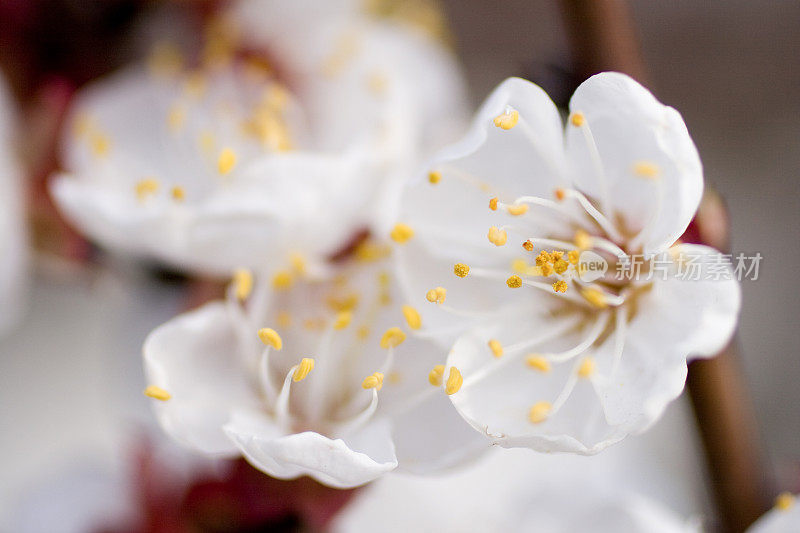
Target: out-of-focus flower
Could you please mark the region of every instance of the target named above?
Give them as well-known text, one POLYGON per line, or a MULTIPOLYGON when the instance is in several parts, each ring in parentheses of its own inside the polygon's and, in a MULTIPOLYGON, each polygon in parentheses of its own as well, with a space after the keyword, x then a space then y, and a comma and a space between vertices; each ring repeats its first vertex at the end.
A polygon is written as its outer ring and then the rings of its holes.
POLYGON ((399 466, 411 471, 425 471, 448 466, 486 448, 486 441, 458 416, 441 388, 451 387, 452 376, 429 376, 432 367, 443 362, 446 351, 414 333, 421 325, 418 312, 401 299, 383 260, 377 259, 389 249, 369 241, 356 250, 356 262, 340 267, 332 281, 302 280, 302 272, 279 271, 270 279, 260 279, 251 297, 252 277, 239 271, 225 301, 214 302, 164 324, 151 334, 144 345, 145 367, 151 385, 145 392, 157 400, 154 405, 162 427, 177 440, 204 453, 244 457, 256 467, 274 477, 289 479, 307 475, 333 487, 352 487, 368 482, 399 466))
POLYGON ((464 418, 499 446, 523 446, 542 451, 593 453, 651 425, 684 387, 687 357, 712 357, 730 340, 740 305, 740 292, 729 262, 711 247, 675 243, 695 214, 704 186, 698 153, 678 112, 658 102, 647 90, 623 74, 602 73, 582 83, 572 98, 565 132, 553 102, 537 86, 520 79, 509 79, 498 87, 481 108, 465 139, 443 151, 430 166, 430 174, 408 188, 399 220, 414 231, 414 239, 399 247, 400 273, 412 303, 431 300, 422 315, 428 325, 443 331, 472 326, 455 344, 446 364, 462 373, 464 383, 451 399, 464 418), (428 297, 433 286, 447 291, 447 303, 428 297))
POLYGON ((379 22, 353 12, 330 18, 320 17, 310 5, 304 10, 289 1, 255 5, 247 3, 210 23, 200 58, 185 58, 169 44, 157 47, 147 67, 132 68, 82 91, 75 104, 72 125, 65 134, 65 173, 52 182, 52 191, 61 209, 83 231, 106 246, 137 255, 153 257, 183 269, 225 274, 237 266, 258 267, 286 260, 290 251, 302 251, 311 262, 325 258, 345 245, 360 228, 386 226, 391 197, 423 148, 430 148, 443 130, 463 113, 463 88, 453 58, 435 41, 399 25, 379 22), (248 25, 255 23, 263 40, 256 41, 248 25), (307 15, 296 25, 298 12, 307 15))
POLYGON ((800 530, 800 505, 798 505, 797 496, 787 492, 779 495, 776 499, 774 508, 768 512, 753 524, 747 531, 747 533, 793 533, 800 530))
POLYGON ((23 308, 24 297, 27 288, 26 275, 28 254, 25 221, 24 198, 21 181, 22 177, 16 150, 16 138, 14 137, 16 114, 12 98, 7 89, 4 78, 0 77, 0 333, 5 332, 18 318, 23 308))

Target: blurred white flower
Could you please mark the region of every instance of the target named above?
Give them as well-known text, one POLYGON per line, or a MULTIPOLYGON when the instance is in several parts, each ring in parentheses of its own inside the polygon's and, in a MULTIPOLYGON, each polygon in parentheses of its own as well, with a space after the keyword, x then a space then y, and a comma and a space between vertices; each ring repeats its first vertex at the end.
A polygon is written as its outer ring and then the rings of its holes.
POLYGON ((765 514, 748 529, 746 533, 794 533, 800 530, 800 506, 797 501, 797 496, 790 493, 782 493, 776 499, 774 508, 765 514))
POLYGON ((52 192, 67 217, 92 238, 119 251, 156 258, 183 269, 224 274, 239 266, 258 268, 285 259, 290 251, 302 251, 310 261, 324 258, 345 246, 358 230, 373 227, 383 228, 401 178, 424 150, 442 142, 442 125, 457 123, 464 109, 462 80, 453 58, 440 44, 401 25, 380 22, 355 12, 322 18, 309 6, 302 24, 295 24, 300 8, 287 1, 258 5, 245 3, 209 25, 200 63, 182 57, 178 50, 166 44, 157 46, 147 66, 131 67, 80 92, 64 142, 64 173, 52 181, 52 192), (260 40, 253 39, 253 24, 260 40))
POLYGON ((24 301, 27 284, 28 251, 25 224, 25 204, 22 186, 22 173, 17 155, 14 134, 17 113, 4 79, 0 76, 0 333, 7 331, 18 319, 24 307, 24 301))
POLYGON ((145 393, 158 400, 155 406, 161 426, 178 441, 208 454, 242 455, 258 469, 282 480, 308 475, 329 486, 350 487, 362 484, 398 467, 423 472, 457 463, 486 448, 487 442, 459 417, 441 389, 447 383, 428 379, 431 367, 444 361, 445 350, 413 334, 420 326, 417 312, 403 303, 382 260, 374 261, 388 250, 375 244, 365 244, 355 253, 361 260, 339 269, 333 281, 312 281, 299 272, 279 272, 259 282, 252 296, 248 295, 253 279, 245 272, 238 272, 225 302, 214 302, 162 325, 149 336, 144 347, 146 373, 151 384, 145 393))
POLYGON ((454 345, 446 366, 460 370, 464 384, 450 399, 467 421, 501 447, 525 446, 541 451, 593 453, 651 425, 684 387, 687 356, 713 356, 728 342, 735 327, 741 295, 728 260, 705 246, 675 244, 696 211, 703 189, 702 169, 696 149, 678 112, 659 103, 647 90, 623 74, 602 73, 584 82, 572 97, 566 131, 552 102, 540 88, 522 79, 509 79, 498 87, 483 105, 465 139, 446 149, 432 162, 430 175, 407 188, 399 220, 415 237, 398 247, 400 276, 413 304, 423 306, 423 319, 440 333, 469 329, 454 345), (431 292, 434 287, 446 295, 446 303, 431 292))

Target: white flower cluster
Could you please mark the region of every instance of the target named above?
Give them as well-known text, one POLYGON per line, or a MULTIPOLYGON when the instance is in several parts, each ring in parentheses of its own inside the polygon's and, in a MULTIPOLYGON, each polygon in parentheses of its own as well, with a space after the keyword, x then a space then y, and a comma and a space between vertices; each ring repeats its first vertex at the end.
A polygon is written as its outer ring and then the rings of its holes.
POLYGON ((77 102, 65 144, 66 171, 52 181, 52 191, 63 212, 90 237, 112 249, 165 262, 183 270, 208 274, 235 273, 226 298, 171 320, 151 333, 143 348, 151 395, 161 426, 178 441, 209 454, 244 457, 260 470, 281 479, 307 475, 334 487, 356 487, 396 468, 422 473, 463 462, 493 444, 549 452, 595 453, 651 426, 684 388, 688 358, 713 356, 731 339, 739 311, 739 286, 733 276, 694 280, 677 275, 688 258, 701 263, 720 257, 714 249, 678 242, 698 208, 703 189, 701 161, 680 115, 627 76, 607 72, 588 79, 574 93, 566 122, 541 88, 521 79, 507 79, 488 97, 461 141, 443 148, 464 115, 464 90, 456 63, 444 47, 419 29, 367 15, 348 1, 317 3, 266 0, 240 3, 211 29, 201 61, 192 61, 163 45, 148 63, 87 87, 77 102), (620 279, 613 272, 636 256, 645 274, 659 257, 659 275, 620 279), (583 260, 589 254, 609 267, 588 276, 583 260))

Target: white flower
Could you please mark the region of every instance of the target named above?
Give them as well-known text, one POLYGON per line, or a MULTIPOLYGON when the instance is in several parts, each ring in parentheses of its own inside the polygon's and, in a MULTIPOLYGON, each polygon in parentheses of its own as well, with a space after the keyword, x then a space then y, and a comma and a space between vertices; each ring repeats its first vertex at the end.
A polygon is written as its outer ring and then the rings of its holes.
MULTIPOLYGON (((442 363, 447 353, 436 345, 413 334, 420 324, 414 309, 404 306, 389 274, 380 264, 360 263, 338 268, 332 281, 311 281, 298 272, 280 272, 260 282, 245 306, 239 301, 248 295, 252 279, 242 271, 230 288, 226 302, 215 302, 166 323, 151 334, 144 345, 146 371, 151 384, 145 393, 159 400, 155 405, 161 426, 180 442, 208 454, 242 455, 256 467, 272 476, 285 479, 308 475, 332 487, 352 487, 368 482, 400 465, 409 471, 425 471, 462 461, 488 444, 457 415, 441 387, 429 384, 429 372, 434 365, 442 363)), ((356 252, 366 262, 387 251, 370 243, 356 252)))
POLYGON ((797 502, 797 496, 787 493, 782 493, 776 499, 774 508, 759 519, 747 530, 747 533, 793 533, 800 530, 800 506, 797 502))
POLYGON ((380 225, 388 214, 387 203, 406 167, 434 142, 444 117, 461 115, 463 87, 452 57, 435 42, 395 24, 385 25, 354 13, 329 20, 311 17, 296 27, 290 2, 277 2, 255 10, 265 21, 264 40, 255 44, 246 24, 256 20, 230 14, 214 22, 207 33, 202 63, 194 66, 169 45, 159 45, 146 67, 131 67, 80 92, 64 140, 64 173, 53 180, 52 191, 60 208, 80 229, 105 246, 131 254, 156 258, 183 269, 226 274, 237 266, 258 267, 285 259, 292 250, 302 252, 310 261, 321 260, 345 246, 358 230, 380 225))
POLYGON ((706 246, 675 244, 696 211, 704 184, 699 157, 678 112, 659 103, 647 90, 623 74, 603 73, 590 78, 578 88, 570 103, 571 115, 564 127, 555 106, 540 88, 522 79, 510 79, 500 85, 482 106, 469 133, 461 142, 446 149, 433 162, 429 176, 408 187, 399 220, 415 231, 415 237, 399 249, 400 273, 412 304, 423 305, 425 292, 438 285, 447 290, 447 303, 431 304, 422 312, 427 325, 452 334, 465 326, 469 329, 455 344, 446 363, 463 374, 463 387, 450 398, 464 418, 499 446, 523 446, 542 451, 593 453, 651 425, 684 387, 687 357, 714 356, 732 337, 741 297, 728 261, 706 246), (627 275, 628 263, 641 265, 640 275, 627 275), (590 270, 608 264, 608 272, 590 270))
POLYGON ((0 333, 9 329, 17 320, 23 308, 24 294, 27 286, 26 273, 28 255, 26 233, 24 220, 24 197, 22 189, 22 172, 15 152, 14 131, 16 111, 13 107, 13 100, 7 89, 4 79, 0 78, 0 310, 0 333))

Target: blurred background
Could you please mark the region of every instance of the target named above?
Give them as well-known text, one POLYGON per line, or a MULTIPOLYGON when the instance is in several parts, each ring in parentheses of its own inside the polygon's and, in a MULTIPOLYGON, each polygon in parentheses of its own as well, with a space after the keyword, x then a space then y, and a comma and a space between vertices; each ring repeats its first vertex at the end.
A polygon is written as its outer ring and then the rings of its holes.
MULTIPOLYGON (((800 360, 791 349, 800 344, 798 283, 793 267, 800 259, 800 251, 790 243, 800 224, 800 197, 794 173, 800 168, 800 75, 795 52, 800 48, 800 3, 741 0, 656 2, 633 0, 628 2, 646 68, 646 84, 661 101, 680 110, 703 159, 706 179, 725 198, 731 220, 731 252, 762 253, 759 280, 743 282, 743 308, 740 322, 741 366, 757 418, 759 439, 768 472, 784 488, 800 490, 800 360)), ((69 493, 73 477, 89 477, 99 469, 103 478, 122 479, 139 433, 155 426, 141 390, 144 384, 139 353, 145 334, 183 309, 187 300, 179 282, 130 269, 125 263, 100 272, 37 253, 29 307, 21 326, 0 341, 0 531, 14 532, 9 526, 30 510, 31 494, 69 493)), ((441 4, 452 31, 452 43, 464 66, 475 106, 507 76, 523 76, 540 84, 557 100, 566 101, 578 81, 560 2, 528 0, 446 0, 441 4)), ((18 47, 36 31, 51 63, 71 70, 77 84, 136 55, 139 49, 131 29, 143 23, 155 3, 65 0, 43 2, 50 14, 27 33, 9 15, 13 0, 0 0, 2 61, 19 91, 32 81, 15 69, 24 51, 18 47)), ((682 397, 650 435, 606 452, 641 467, 635 486, 663 500, 685 516, 712 512, 710 490, 687 399, 682 397)), ((468 484, 470 473, 428 483, 401 477, 377 483, 374 494, 404 494, 408 505, 424 505, 425 496, 442 493, 437 483, 468 484)), ((376 497, 355 503, 341 520, 343 530, 356 531, 370 513, 386 512, 376 497)), ((530 462, 531 472, 539 466, 515 451, 482 468, 486 474, 510 459, 530 462)), ((32 91, 18 94, 28 107, 37 99, 59 97, 32 91)), ((52 127, 46 119, 34 116, 23 128, 52 127)), ((88 482, 100 494, 107 494, 105 482, 88 482)), ((177 2, 168 8, 179 12, 189 2, 177 2)))

